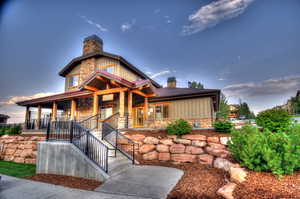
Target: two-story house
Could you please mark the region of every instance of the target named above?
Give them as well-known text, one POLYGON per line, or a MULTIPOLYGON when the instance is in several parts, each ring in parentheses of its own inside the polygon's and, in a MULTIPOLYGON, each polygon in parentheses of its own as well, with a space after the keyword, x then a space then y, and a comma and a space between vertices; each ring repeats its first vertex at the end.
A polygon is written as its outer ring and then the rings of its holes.
POLYGON ((60 71, 59 75, 65 78, 65 92, 50 96, 23 101, 17 103, 18 105, 26 107, 26 121, 32 120, 30 112, 31 107, 37 107, 37 119, 39 125, 43 108, 51 109, 51 120, 60 120, 60 119, 81 121, 92 116, 98 115, 104 119, 115 113, 119 113, 119 128, 127 127, 132 128, 146 127, 151 128, 164 128, 168 122, 179 119, 183 119, 187 120, 196 127, 210 128, 215 119, 215 114, 218 110, 219 106, 219 102, 220 90, 214 89, 176 88, 176 78, 168 78, 168 86, 164 88, 136 67, 131 64, 123 57, 103 51, 103 41, 95 34, 84 39, 83 46, 83 54, 75 58, 60 71))

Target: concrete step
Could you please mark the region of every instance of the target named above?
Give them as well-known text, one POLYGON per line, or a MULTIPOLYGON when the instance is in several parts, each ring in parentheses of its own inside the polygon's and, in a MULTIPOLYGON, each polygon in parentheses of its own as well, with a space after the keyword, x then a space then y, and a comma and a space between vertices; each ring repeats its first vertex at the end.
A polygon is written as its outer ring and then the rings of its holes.
POLYGON ((124 171, 129 168, 133 167, 132 161, 128 159, 122 154, 119 152, 117 152, 117 156, 115 157, 109 157, 108 162, 108 174, 109 176, 113 176, 118 174, 123 171, 124 171))

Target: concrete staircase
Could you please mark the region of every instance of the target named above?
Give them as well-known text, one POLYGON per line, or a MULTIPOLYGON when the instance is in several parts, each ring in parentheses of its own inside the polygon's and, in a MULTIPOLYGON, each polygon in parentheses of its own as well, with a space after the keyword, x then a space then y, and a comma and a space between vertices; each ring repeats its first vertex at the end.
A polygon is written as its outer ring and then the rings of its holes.
POLYGON ((120 152, 119 151, 115 151, 114 147, 106 141, 104 140, 102 140, 102 132, 100 131, 92 131, 91 133, 96 137, 105 145, 110 149, 108 152, 108 175, 111 177, 116 175, 128 169, 133 167, 132 161, 130 160, 124 155, 120 152))

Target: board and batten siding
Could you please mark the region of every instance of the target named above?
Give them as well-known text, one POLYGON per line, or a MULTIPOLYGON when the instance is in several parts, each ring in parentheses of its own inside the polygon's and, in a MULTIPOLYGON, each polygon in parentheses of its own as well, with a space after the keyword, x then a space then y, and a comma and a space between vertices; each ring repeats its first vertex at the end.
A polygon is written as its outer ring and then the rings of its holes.
POLYGON ((186 99, 182 100, 170 101, 171 103, 169 106, 169 119, 185 119, 206 118, 211 118, 212 116, 211 98, 196 98, 192 99, 186 99))

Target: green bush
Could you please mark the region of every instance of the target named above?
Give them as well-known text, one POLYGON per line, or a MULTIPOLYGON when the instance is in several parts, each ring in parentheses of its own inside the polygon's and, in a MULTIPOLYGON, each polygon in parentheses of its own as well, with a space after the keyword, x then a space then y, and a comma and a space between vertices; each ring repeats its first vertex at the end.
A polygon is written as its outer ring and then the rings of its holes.
POLYGON ((215 131, 219 132, 230 133, 234 126, 230 121, 216 121, 213 125, 213 126, 215 129, 215 131))
POLYGON ((21 126, 19 125, 15 125, 17 126, 5 127, 1 127, 0 130, 0 136, 5 135, 10 135, 21 134, 22 130, 21 126))
POLYGON ((257 124, 265 129, 267 129, 272 132, 277 132, 284 131, 292 124, 292 120, 290 115, 289 115, 287 111, 283 110, 271 109, 259 113, 257 116, 256 122, 257 124))
POLYGON ((292 174, 294 170, 299 169, 300 167, 300 125, 295 124, 287 128, 286 132, 281 131, 277 133, 273 133, 267 129, 262 132, 258 129, 250 125, 246 125, 240 130, 233 130, 231 134, 231 140, 229 143, 229 148, 235 160, 239 162, 243 166, 256 171, 270 171, 274 173, 279 175, 286 174, 292 174))
POLYGON ((186 121, 182 119, 178 119, 180 120, 177 120, 173 123, 168 124, 167 129, 167 133, 170 135, 176 135, 180 137, 180 136, 190 133, 192 130, 192 126, 186 121))

